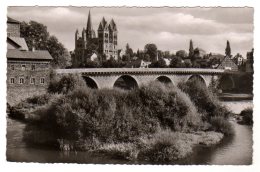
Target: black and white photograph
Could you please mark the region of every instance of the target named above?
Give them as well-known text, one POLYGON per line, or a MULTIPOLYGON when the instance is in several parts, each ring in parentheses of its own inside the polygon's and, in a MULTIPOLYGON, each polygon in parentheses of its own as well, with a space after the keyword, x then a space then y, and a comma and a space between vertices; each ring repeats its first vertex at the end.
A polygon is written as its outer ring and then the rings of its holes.
POLYGON ((253 90, 254 86, 254 7, 220 7, 177 7, 173 6, 155 7, 121 6, 117 7, 107 6, 8 6, 6 17, 6 155, 6 161, 12 163, 41 163, 112 164, 147 165, 253 165, 253 156, 254 94, 253 90))

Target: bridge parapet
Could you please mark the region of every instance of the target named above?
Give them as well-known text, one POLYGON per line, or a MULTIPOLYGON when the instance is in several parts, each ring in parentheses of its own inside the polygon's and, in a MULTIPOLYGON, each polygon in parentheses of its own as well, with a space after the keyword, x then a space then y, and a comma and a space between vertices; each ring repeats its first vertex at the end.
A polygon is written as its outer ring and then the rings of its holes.
POLYGON ((225 73, 225 70, 221 69, 211 69, 191 68, 87 68, 89 69, 83 68, 79 68, 77 69, 56 69, 56 73, 60 74, 71 73, 77 73, 81 74, 85 73, 86 74, 94 74, 92 75, 99 74, 99 75, 106 74, 195 74, 216 75, 220 75, 225 73))

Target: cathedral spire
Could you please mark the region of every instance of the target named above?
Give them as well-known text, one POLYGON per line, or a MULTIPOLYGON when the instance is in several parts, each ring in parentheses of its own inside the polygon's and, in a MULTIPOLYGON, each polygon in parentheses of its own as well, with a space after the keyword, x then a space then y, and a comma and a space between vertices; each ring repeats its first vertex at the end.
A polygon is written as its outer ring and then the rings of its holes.
POLYGON ((86 30, 88 31, 92 31, 92 27, 91 14, 89 9, 89 11, 88 18, 86 30))

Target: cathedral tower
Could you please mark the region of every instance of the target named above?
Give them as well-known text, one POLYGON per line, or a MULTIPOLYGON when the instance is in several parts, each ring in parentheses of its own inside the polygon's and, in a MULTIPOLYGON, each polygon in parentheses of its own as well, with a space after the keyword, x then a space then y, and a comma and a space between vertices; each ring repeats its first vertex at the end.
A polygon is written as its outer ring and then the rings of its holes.
POLYGON ((99 53, 104 54, 105 54, 107 60, 108 59, 111 57, 112 57, 117 60, 118 58, 117 39, 117 35, 118 33, 116 25, 113 19, 108 24, 104 17, 103 16, 102 20, 99 25, 98 30, 99 49, 99 53))

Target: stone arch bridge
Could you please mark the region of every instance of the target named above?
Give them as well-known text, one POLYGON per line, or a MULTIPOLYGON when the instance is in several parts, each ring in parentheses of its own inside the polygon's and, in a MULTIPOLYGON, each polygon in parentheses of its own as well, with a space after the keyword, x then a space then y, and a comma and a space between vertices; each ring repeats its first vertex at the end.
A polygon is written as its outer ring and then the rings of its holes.
POLYGON ((133 83, 133 85, 138 87, 142 85, 146 85, 152 81, 158 80, 162 82, 171 83, 174 85, 176 85, 181 82, 185 82, 194 77, 199 77, 197 78, 201 79, 208 87, 213 78, 215 80, 221 78, 219 77, 225 73, 225 71, 221 69, 212 69, 190 68, 90 68, 86 69, 57 69, 56 72, 58 74, 80 74, 85 80, 88 86, 99 89, 106 88, 111 88, 115 87, 115 83, 119 81, 117 80, 123 79, 130 83, 133 83))

